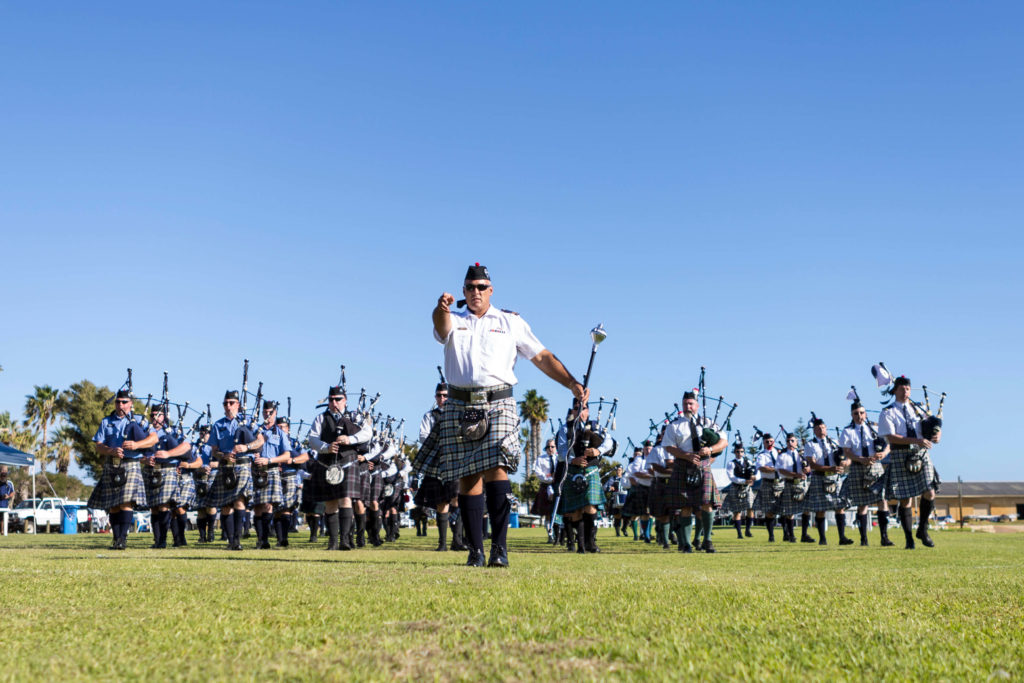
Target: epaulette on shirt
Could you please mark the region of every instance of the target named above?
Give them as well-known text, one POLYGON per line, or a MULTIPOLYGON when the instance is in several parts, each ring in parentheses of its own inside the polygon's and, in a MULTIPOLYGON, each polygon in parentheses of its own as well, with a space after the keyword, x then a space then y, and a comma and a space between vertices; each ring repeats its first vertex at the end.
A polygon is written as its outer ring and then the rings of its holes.
POLYGON ((521 315, 517 312, 511 310, 505 309, 498 309, 503 312, 514 315, 518 316, 521 315))

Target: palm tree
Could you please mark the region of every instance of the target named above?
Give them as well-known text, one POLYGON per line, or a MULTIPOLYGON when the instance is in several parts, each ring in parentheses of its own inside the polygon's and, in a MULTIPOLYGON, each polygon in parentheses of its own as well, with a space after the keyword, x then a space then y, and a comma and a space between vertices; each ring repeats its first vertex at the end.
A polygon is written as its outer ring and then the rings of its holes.
POLYGON ((57 470, 58 474, 67 474, 71 461, 71 457, 74 451, 74 429, 67 425, 63 425, 55 431, 55 450, 57 470))
POLYGON ((527 422, 529 426, 529 438, 526 451, 526 466, 525 471, 528 475, 532 470, 533 466, 540 454, 542 438, 542 426, 548 419, 549 402, 534 389, 530 389, 524 394, 523 399, 519 403, 520 415, 523 421, 527 422))
POLYGON ((48 385, 40 386, 36 385, 34 394, 26 396, 26 402, 24 412, 26 416, 25 426, 36 427, 42 435, 42 444, 38 455, 40 460, 44 463, 44 470, 48 455, 48 430, 54 420, 59 391, 48 385))

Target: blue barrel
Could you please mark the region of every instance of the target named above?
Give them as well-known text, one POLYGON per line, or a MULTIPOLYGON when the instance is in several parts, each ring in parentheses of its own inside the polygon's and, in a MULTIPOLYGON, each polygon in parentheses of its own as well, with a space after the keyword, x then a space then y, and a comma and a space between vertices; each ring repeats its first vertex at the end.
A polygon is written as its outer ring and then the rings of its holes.
POLYGON ((519 521, 519 512, 511 512, 510 517, 510 522, 509 526, 512 528, 520 528, 519 521))
POLYGON ((78 510, 78 506, 72 505, 64 505, 62 508, 62 534, 77 534, 78 532, 77 516, 78 510))

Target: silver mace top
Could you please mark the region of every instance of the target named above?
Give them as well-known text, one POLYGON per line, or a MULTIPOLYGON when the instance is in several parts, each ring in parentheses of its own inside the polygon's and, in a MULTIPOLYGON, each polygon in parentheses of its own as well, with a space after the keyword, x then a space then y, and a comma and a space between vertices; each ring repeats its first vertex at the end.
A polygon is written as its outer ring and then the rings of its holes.
POLYGON ((591 329, 590 334, 595 348, 607 338, 607 333, 600 322, 597 326, 591 329))

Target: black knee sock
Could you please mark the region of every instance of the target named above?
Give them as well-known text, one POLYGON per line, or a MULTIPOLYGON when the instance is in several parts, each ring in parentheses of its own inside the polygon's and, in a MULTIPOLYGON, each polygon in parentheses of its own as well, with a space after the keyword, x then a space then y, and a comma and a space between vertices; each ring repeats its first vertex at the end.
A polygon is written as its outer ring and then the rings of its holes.
POLYGON ((802 513, 801 518, 802 538, 809 536, 808 531, 810 524, 810 513, 802 513))
POLYGON ((862 544, 867 544, 867 514, 856 514, 856 520, 860 538, 862 544))
POLYGON ((835 513, 836 524, 839 536, 842 541, 846 538, 845 529, 846 531, 846 517, 845 513, 840 513, 835 513))
POLYGON ((589 551, 596 547, 596 514, 584 513, 582 519, 584 527, 584 547, 589 551))
POLYGON ((234 514, 234 536, 236 541, 239 543, 244 533, 246 519, 246 515, 240 510, 236 510, 234 514))
POLYGON ((235 534, 235 520, 237 515, 234 511, 226 515, 222 513, 220 518, 221 524, 221 529, 229 544, 233 542, 235 534))
POLYGON ((920 514, 918 528, 919 532, 926 531, 928 527, 928 523, 931 513, 934 508, 934 501, 922 497, 920 503, 920 514))
POLYGON ((120 509, 115 511, 108 511, 108 519, 111 531, 112 541, 116 543, 120 540, 121 536, 122 523, 121 520, 121 513, 120 509))
POLYGON ((460 519, 464 522, 465 541, 471 550, 483 552, 483 518, 485 510, 485 498, 484 494, 474 495, 467 495, 459 494, 460 519))
POLYGON ((339 523, 339 512, 329 513, 324 516, 327 528, 328 542, 328 549, 337 549, 338 545, 340 524, 339 523))
POLYGON ((815 526, 818 532, 819 536, 819 542, 825 542, 825 521, 824 517, 820 518, 815 518, 815 526))
POLYGON ((795 541, 795 520, 791 518, 783 518, 780 520, 784 531, 784 540, 795 541))
POLYGON ((901 526, 905 534, 906 545, 909 547, 914 547, 914 542, 912 524, 912 511, 910 507, 899 507, 899 513, 901 526))
POLYGON ((352 508, 340 508, 338 517, 339 521, 339 548, 352 548, 351 537, 355 515, 352 508))
POLYGON ((745 522, 745 532, 749 534, 751 532, 751 528, 753 519, 750 517, 746 517, 745 522))
POLYGON ((621 518, 614 518, 613 523, 613 527, 616 533, 616 537, 620 535, 621 518))
POLYGON ((260 517, 263 529, 263 541, 266 545, 269 541, 273 524, 273 517, 272 513, 266 512, 261 515, 260 517))
POLYGON ((507 550, 506 539, 511 510, 511 506, 509 498, 511 494, 511 483, 506 480, 501 480, 484 483, 487 507, 492 533, 492 546, 496 546, 507 550))
POLYGON ((775 518, 767 518, 766 521, 766 526, 768 533, 769 537, 769 541, 774 541, 774 531, 776 523, 775 518))
POLYGON ((438 548, 447 548, 447 538, 449 523, 449 514, 446 512, 437 514, 437 525, 439 537, 438 548))
POLYGON ((741 520, 737 519, 736 519, 734 521, 734 526, 738 537, 742 539, 741 520))
POLYGON ((878 513, 878 523, 880 531, 880 535, 883 540, 888 540, 888 530, 889 512, 886 510, 880 510, 878 513))
POLYGON ((355 514, 355 522, 357 541, 359 545, 364 545, 365 543, 366 522, 367 518, 367 512, 362 513, 355 514))
POLYGON ((464 526, 463 516, 459 514, 456 520, 453 532, 453 543, 457 545, 463 546, 465 545, 464 532, 465 527, 464 526))

